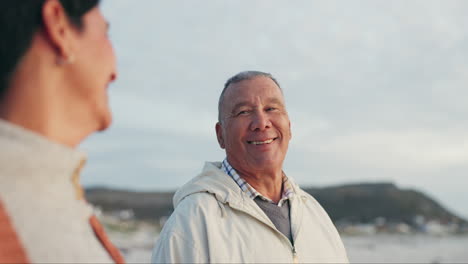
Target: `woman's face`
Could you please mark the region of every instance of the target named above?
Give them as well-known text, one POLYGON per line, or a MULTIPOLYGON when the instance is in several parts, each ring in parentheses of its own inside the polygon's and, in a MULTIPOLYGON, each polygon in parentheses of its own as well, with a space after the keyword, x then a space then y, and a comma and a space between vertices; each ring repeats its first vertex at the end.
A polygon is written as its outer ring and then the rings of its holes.
POLYGON ((73 34, 74 44, 73 53, 74 59, 73 63, 69 65, 70 70, 66 80, 70 85, 72 97, 75 102, 74 106, 80 111, 80 116, 84 117, 86 115, 87 121, 92 122, 96 130, 102 130, 106 128, 110 125, 112 119, 108 101, 107 89, 110 83, 116 79, 116 60, 112 46, 108 36, 108 31, 109 25, 103 16, 99 8, 95 7, 86 13, 83 17, 83 28, 81 31, 77 30, 73 34))

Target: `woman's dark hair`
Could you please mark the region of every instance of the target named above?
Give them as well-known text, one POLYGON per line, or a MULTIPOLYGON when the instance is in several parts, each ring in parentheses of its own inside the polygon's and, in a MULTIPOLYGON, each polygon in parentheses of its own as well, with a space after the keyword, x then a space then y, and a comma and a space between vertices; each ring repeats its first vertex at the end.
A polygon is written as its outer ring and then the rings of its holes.
MULTIPOLYGON (((0 100, 7 88, 10 77, 16 68, 17 64, 30 46, 34 33, 43 25, 42 16, 42 7, 47 0, 0 0, 0 100)), ((59 0, 72 23, 79 29, 83 28, 82 19, 83 15, 99 4, 99 0, 59 0)))

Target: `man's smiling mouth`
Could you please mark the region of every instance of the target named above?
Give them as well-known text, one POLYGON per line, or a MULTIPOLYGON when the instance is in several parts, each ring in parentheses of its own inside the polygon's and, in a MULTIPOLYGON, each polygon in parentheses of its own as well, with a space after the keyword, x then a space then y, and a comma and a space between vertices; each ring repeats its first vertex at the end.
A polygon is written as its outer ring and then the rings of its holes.
POLYGON ((248 144, 258 145, 269 144, 271 143, 279 137, 275 137, 277 138, 273 138, 263 141, 247 141, 248 144))

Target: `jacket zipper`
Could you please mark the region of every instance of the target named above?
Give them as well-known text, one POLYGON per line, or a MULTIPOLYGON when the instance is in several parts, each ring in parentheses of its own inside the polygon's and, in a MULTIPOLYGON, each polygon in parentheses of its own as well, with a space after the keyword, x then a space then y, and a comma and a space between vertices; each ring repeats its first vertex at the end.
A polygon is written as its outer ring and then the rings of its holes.
POLYGON ((271 225, 258 217, 254 215, 250 212, 242 208, 236 206, 230 205, 231 208, 234 209, 238 210, 245 213, 266 225, 271 228, 277 232, 287 240, 290 244, 292 249, 293 259, 293 263, 299 263, 299 260, 295 245, 294 246, 294 241, 291 243, 288 238, 274 227, 274 225, 271 225))
POLYGON ((299 263, 299 262, 296 249, 294 245, 292 249, 293 257, 293 263, 299 263))

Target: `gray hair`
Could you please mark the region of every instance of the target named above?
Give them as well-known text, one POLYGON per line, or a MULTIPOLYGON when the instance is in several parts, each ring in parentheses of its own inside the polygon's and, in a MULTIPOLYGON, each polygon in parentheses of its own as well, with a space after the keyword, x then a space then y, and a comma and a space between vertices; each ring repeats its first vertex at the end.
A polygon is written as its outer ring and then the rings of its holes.
POLYGON ((221 114, 222 106, 224 102, 224 96, 227 89, 231 84, 239 83, 239 82, 247 80, 251 80, 258 77, 265 77, 271 79, 279 88, 282 94, 282 90, 280 85, 276 79, 269 73, 258 71, 244 71, 235 75, 227 80, 221 93, 218 104, 218 122, 222 124, 221 114))

